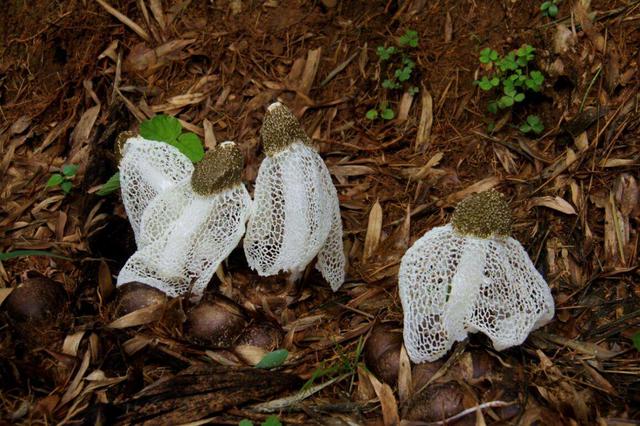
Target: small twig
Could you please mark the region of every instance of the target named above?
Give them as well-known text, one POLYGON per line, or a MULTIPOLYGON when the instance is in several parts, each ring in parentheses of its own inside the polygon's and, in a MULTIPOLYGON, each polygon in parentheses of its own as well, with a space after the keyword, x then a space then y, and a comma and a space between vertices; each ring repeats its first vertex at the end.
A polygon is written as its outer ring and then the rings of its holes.
POLYGON ((123 23, 127 26, 147 42, 151 42, 151 39, 148 33, 141 27, 133 21, 110 5, 104 0, 96 0, 105 10, 123 23))
POLYGON ((346 68, 351 62, 360 52, 354 52, 350 57, 335 68, 334 68, 320 84, 320 88, 324 86, 330 81, 338 74, 346 68))

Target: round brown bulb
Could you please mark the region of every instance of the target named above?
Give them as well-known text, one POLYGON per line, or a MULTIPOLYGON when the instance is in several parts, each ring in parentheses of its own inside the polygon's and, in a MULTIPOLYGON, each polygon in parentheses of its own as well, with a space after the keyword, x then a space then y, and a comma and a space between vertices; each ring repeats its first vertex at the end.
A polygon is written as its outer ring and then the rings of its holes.
POLYGON ((143 308, 160 303, 167 302, 167 297, 164 292, 145 284, 134 281, 122 285, 118 287, 118 293, 116 303, 115 316, 118 318, 143 308))
POLYGON ((244 160, 241 152, 233 142, 224 142, 206 153, 201 161, 194 165, 194 171, 191 180, 192 187, 195 193, 205 196, 209 196, 220 192, 230 188, 240 183, 244 160))
POLYGON ((270 105, 267 109, 260 132, 262 139, 265 152, 270 157, 275 155, 288 147, 295 142, 309 143, 311 141, 302 128, 298 120, 288 108, 279 102, 270 105))
POLYGON ((114 145, 114 150, 117 162, 119 163, 123 157, 124 151, 124 146, 128 139, 135 137, 137 135, 131 131, 123 131, 117 136, 116 141, 114 145))
POLYGON ((248 326, 236 342, 237 345, 246 345, 259 347, 268 352, 278 348, 283 337, 283 333, 281 329, 269 323, 263 322, 265 323, 254 323, 248 326))
MULTIPOLYGON (((431 384, 416 396, 412 400, 407 407, 406 412, 403 417, 407 420, 427 422, 441 421, 458 413, 464 409, 463 401, 464 395, 460 385, 455 382, 452 381, 444 383, 431 384)), ((465 424, 470 419, 463 418, 458 424, 465 424)))
POLYGON ((382 324, 374 327, 364 346, 364 352, 366 364, 376 376, 388 384, 395 385, 398 377, 400 362, 400 352, 403 340, 401 332, 388 324, 382 324))
POLYGON ((490 190, 473 195, 460 202, 455 209, 452 220, 453 229, 459 234, 464 235, 469 235, 480 238, 501 237, 508 237, 511 232, 512 219, 509 207, 503 195, 495 190, 490 190))
POLYGON ((13 290, 4 303, 5 308, 11 320, 17 323, 32 324, 41 324, 54 325, 59 323, 64 316, 67 310, 67 295, 62 285, 43 276, 29 279, 13 290))
POLYGON ((238 337, 243 331, 246 325, 246 319, 241 307, 222 295, 206 294, 198 304, 188 311, 186 328, 189 336, 198 343, 204 344, 213 348, 226 348, 231 347, 238 337))

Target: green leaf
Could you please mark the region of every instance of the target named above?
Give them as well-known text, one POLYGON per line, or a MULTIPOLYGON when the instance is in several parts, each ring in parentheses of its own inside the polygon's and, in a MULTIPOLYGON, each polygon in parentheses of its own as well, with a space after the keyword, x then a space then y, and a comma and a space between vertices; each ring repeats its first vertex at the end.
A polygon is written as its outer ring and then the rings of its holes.
POLYGON ((489 112, 496 114, 498 111, 498 102, 496 101, 491 101, 490 103, 489 101, 487 108, 489 112))
POLYGON ((160 114, 162 115, 157 115, 150 119, 143 121, 140 125, 140 135, 145 139, 164 142, 174 144, 182 132, 182 126, 178 120, 174 117, 160 114))
POLYGON ((105 196, 115 191, 120 188, 120 179, 119 172, 117 172, 109 178, 101 187, 96 193, 97 195, 101 196, 105 196))
POLYGON ((527 124, 530 126, 531 130, 538 134, 542 133, 544 129, 544 126, 541 120, 538 116, 534 115, 529 115, 527 118, 527 124))
POLYGON ((396 78, 397 78, 402 82, 409 80, 411 76, 412 70, 413 69, 409 67, 405 67, 401 69, 396 69, 394 74, 396 78))
POLYGON ((64 177, 60 174, 56 173, 52 175, 51 176, 46 183, 46 187, 53 187, 59 185, 64 181, 64 177))
POLYGON ((550 1, 544 1, 540 7, 540 10, 543 11, 547 10, 550 7, 551 3, 550 1))
POLYGON ((244 419, 239 422, 238 426, 253 426, 253 422, 247 419, 244 419))
POLYGON ((372 109, 368 110, 365 116, 368 120, 375 120, 378 116, 378 111, 375 109, 372 109))
POLYGON ((490 81, 487 77, 488 76, 482 76, 484 77, 480 80, 476 80, 475 82, 483 91, 487 91, 492 90, 494 86, 491 79, 490 81))
POLYGON ((527 124, 522 124, 519 129, 521 132, 526 134, 532 130, 530 126, 527 124))
POLYGON ((403 56, 403 64, 407 67, 413 69, 415 66, 415 62, 409 58, 405 56, 404 58, 403 56))
POLYGON ((417 31, 413 30, 406 30, 404 35, 401 36, 399 40, 400 45, 404 46, 417 47, 418 45, 418 35, 417 31))
POLYGON ((518 93, 514 96, 514 100, 517 102, 521 102, 525 99, 525 95, 522 93, 518 93))
POLYGON ((632 341, 636 350, 640 351, 640 332, 636 332, 634 335, 633 334, 632 341))
POLYGON ((400 84, 395 81, 396 80, 389 79, 385 79, 382 84, 383 87, 387 89, 396 89, 400 87, 400 84))
POLYGON ((550 17, 554 18, 557 16, 558 12, 558 6, 554 4, 553 4, 551 5, 550 5, 547 12, 550 17))
POLYGON ((392 47, 387 48, 383 46, 378 46, 376 50, 376 52, 380 60, 383 61, 389 60, 394 53, 396 53, 396 48, 392 46, 392 47))
POLYGON ((261 423, 261 426, 282 426, 282 424, 276 415, 270 415, 265 421, 261 423))
POLYGON ((60 186, 63 191, 65 194, 69 194, 72 188, 72 182, 67 180, 63 181, 60 186))
POLYGON ((192 133, 184 133, 178 137, 177 144, 173 145, 175 146, 194 163, 200 162, 204 156, 204 150, 202 142, 196 134, 192 133))
POLYGON ((269 353, 265 355, 259 363, 255 366, 256 368, 267 369, 274 368, 282 365, 288 356, 289 352, 285 349, 280 349, 269 353))
POLYGON ((414 86, 412 86, 408 89, 408 93, 412 96, 413 96, 419 92, 419 91, 418 87, 414 86))
POLYGON ((77 171, 79 166, 77 165, 65 165, 62 169, 62 174, 63 172, 64 176, 71 177, 75 175, 77 171))
POLYGON ((480 51, 480 55, 479 59, 481 63, 488 63, 497 61, 499 58, 498 52, 492 49, 488 48, 485 48, 480 51))
POLYGON ((498 102, 498 106, 503 109, 510 107, 514 104, 514 101, 512 97, 506 95, 502 97, 501 97, 499 101, 498 102))
POLYGON ((389 108, 384 108, 381 113, 381 117, 385 120, 392 120, 395 116, 395 114, 393 110, 389 108))
POLYGON ((43 256, 56 258, 68 260, 71 260, 71 258, 50 252, 41 250, 16 250, 4 253, 0 252, 0 261, 3 261, 19 257, 26 256, 43 256))
POLYGON ((526 133, 533 132, 540 135, 544 130, 544 126, 542 122, 538 116, 534 115, 528 115, 526 122, 522 124, 519 128, 521 132, 526 133))

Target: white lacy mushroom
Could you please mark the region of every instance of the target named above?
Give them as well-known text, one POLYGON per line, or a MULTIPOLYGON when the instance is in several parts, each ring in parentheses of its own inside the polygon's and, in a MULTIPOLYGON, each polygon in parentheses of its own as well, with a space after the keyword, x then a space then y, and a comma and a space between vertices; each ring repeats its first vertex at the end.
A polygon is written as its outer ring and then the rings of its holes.
MULTIPOLYGON (((143 243, 125 265, 118 276, 118 285, 133 281, 139 282, 158 288, 170 296, 178 296, 189 292, 198 300, 219 265, 239 243, 245 231, 245 224, 250 211, 251 199, 241 180, 243 161, 242 155, 233 142, 225 142, 206 153, 204 158, 194 166, 180 161, 174 162, 173 167, 181 167, 193 171, 184 179, 163 189, 149 202, 140 219, 139 240, 143 243)), ((166 161, 175 161, 172 151, 166 161)), ((148 157, 140 156, 139 161, 148 161, 148 157)), ((142 165, 138 165, 139 170, 148 170, 142 165)), ((150 185, 157 184, 150 177, 150 185)), ((123 192, 131 190, 123 186, 123 192)), ((143 197, 149 196, 145 191, 143 197)), ((125 156, 129 153, 126 147, 125 156)))
POLYGON ((193 172, 193 163, 176 148, 166 143, 148 140, 141 137, 126 137, 131 134, 125 131, 118 139, 116 153, 121 156, 119 167, 121 191, 125 209, 134 232, 138 249, 147 243, 140 240, 140 226, 143 214, 146 208, 157 195, 189 178, 193 172))
POLYGON ((316 267, 335 291, 343 284, 345 276, 345 259, 343 250, 341 217, 337 193, 328 170, 322 159, 314 149, 309 146, 310 140, 293 114, 283 104, 275 103, 268 107, 261 130, 264 149, 267 155, 260 167, 255 186, 253 207, 244 242, 245 253, 250 266, 262 276, 274 275, 282 271, 291 273, 291 280, 296 280, 317 254, 316 267))
POLYGON ((399 275, 399 291, 404 313, 404 341, 410 358, 415 362, 433 361, 446 354, 455 341, 462 341, 471 333, 481 331, 491 339, 496 350, 501 350, 523 343, 531 331, 549 322, 554 314, 554 302, 548 286, 518 241, 509 237, 511 226, 511 215, 504 197, 496 191, 488 191, 467 198, 457 206, 451 224, 434 228, 421 237, 407 252, 402 259, 399 275))

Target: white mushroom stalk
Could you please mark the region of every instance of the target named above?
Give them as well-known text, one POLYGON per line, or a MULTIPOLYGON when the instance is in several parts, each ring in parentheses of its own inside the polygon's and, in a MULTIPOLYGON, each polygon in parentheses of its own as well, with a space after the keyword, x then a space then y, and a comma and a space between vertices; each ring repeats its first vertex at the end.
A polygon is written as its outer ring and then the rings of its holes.
MULTIPOLYGON (((173 297, 190 293, 195 299, 199 299, 219 265, 238 244, 245 232, 245 224, 249 216, 251 201, 249 194, 240 180, 243 166, 243 156, 233 142, 225 142, 206 153, 204 158, 194 166, 189 166, 193 172, 186 178, 162 191, 148 203, 140 221, 139 240, 144 242, 129 259, 118 276, 118 285, 136 281, 152 286, 173 297)), ((174 167, 186 167, 182 162, 175 162, 174 167)))
POLYGON ((116 149, 121 158, 119 165, 121 192, 125 209, 135 235, 137 246, 142 247, 147 242, 140 240, 140 227, 144 211, 156 196, 190 177, 193 172, 193 163, 176 148, 166 143, 148 140, 141 137, 128 137, 130 133, 126 132, 119 137, 116 149))
POLYGON ((455 342, 464 340, 468 333, 482 332, 491 339, 496 350, 502 350, 523 343, 531 331, 549 322, 554 314, 554 302, 549 288, 518 241, 510 237, 511 217, 508 206, 500 192, 488 191, 470 197, 458 205, 451 224, 434 228, 421 237, 407 252, 402 259, 399 275, 399 291, 404 313, 404 341, 410 358, 415 362, 433 361, 445 355, 455 342))
POLYGON ((337 193, 328 170, 319 154, 309 146, 310 140, 293 114, 283 104, 275 103, 268 107, 261 130, 264 149, 267 155, 260 167, 255 186, 253 207, 244 242, 244 249, 249 265, 262 276, 272 276, 282 271, 291 273, 290 279, 295 281, 317 255, 316 267, 335 291, 343 284, 345 276, 345 258, 343 250, 341 217, 337 193))

